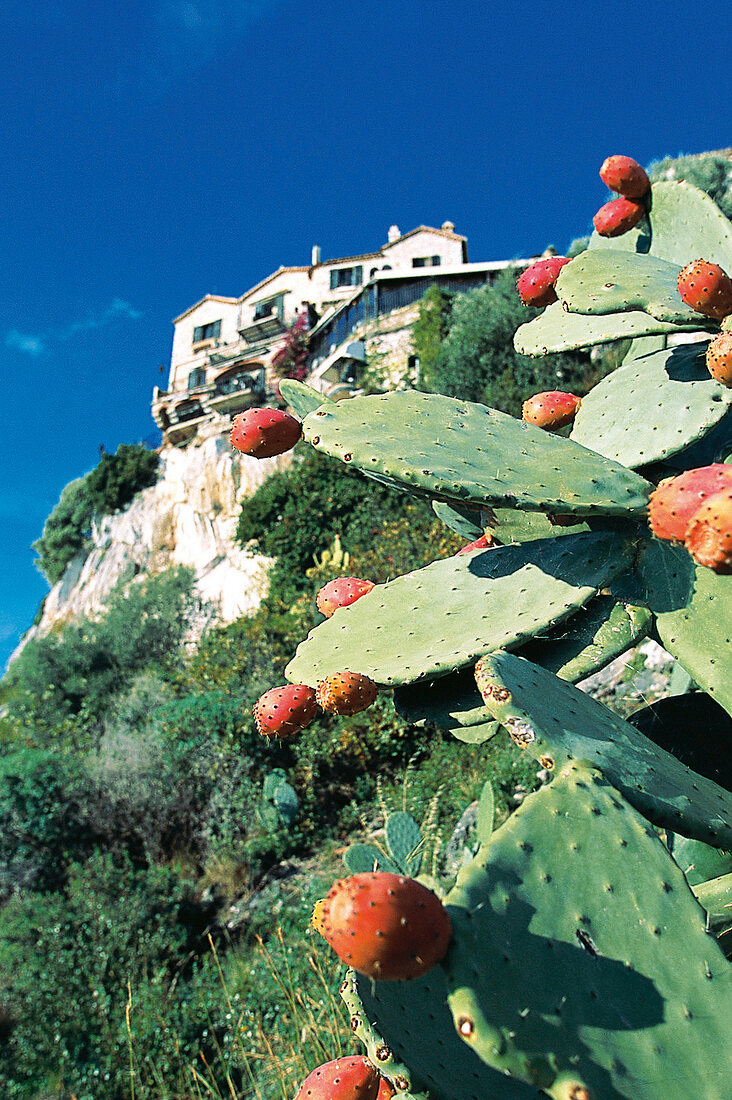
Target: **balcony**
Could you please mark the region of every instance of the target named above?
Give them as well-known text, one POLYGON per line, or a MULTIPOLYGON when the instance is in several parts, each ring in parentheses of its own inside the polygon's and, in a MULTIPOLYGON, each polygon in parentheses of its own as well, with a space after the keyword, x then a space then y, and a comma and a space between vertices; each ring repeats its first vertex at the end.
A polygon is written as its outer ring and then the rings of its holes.
POLYGON ((246 343, 250 345, 273 339, 285 332, 287 327, 276 313, 271 313, 253 321, 239 329, 239 333, 246 343))

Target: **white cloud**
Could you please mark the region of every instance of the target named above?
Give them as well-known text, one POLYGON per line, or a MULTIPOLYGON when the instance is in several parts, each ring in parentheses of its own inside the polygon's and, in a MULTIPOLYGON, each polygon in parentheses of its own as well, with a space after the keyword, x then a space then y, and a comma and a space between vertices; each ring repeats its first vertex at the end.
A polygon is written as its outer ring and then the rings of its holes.
POLYGON ((52 343, 67 342, 84 333, 102 328, 120 318, 139 320, 143 314, 123 299, 115 297, 107 308, 97 315, 90 315, 83 319, 71 322, 65 326, 32 334, 23 333, 15 329, 7 331, 5 338, 5 346, 35 358, 49 351, 52 343))
POLYGON ((42 337, 35 335, 22 333, 14 329, 7 332, 5 339, 6 346, 12 349, 34 357, 44 354, 47 349, 42 337))

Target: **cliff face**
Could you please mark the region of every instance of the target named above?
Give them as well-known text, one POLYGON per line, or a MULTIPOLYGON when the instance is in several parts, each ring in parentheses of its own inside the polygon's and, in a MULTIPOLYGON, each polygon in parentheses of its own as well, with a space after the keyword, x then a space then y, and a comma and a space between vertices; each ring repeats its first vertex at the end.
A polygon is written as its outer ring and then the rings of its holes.
POLYGON ((93 528, 91 549, 76 556, 47 597, 41 621, 27 633, 23 642, 81 614, 92 616, 102 611, 111 589, 122 577, 159 572, 178 564, 194 569, 196 590, 204 603, 208 618, 226 622, 255 610, 266 591, 270 559, 243 549, 234 542, 241 500, 253 493, 266 477, 289 462, 289 455, 259 461, 232 450, 227 436, 212 425, 206 438, 197 440, 185 449, 166 448, 161 451, 160 474, 157 484, 140 492, 125 511, 104 518, 93 528))

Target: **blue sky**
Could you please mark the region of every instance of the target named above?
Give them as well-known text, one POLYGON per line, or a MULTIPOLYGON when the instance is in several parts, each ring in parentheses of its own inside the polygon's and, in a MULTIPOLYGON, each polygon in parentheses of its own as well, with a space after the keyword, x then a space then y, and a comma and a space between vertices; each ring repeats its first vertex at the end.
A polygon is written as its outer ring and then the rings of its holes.
POLYGON ((606 154, 623 152, 641 160, 728 146, 730 87, 728 3, 594 2, 416 0, 303 3, 285 0, 133 0, 117 6, 82 0, 4 0, 0 13, 4 57, 0 79, 0 142, 3 187, 0 202, 0 359, 3 368, 0 599, 0 659, 3 663, 47 590, 29 549, 65 484, 97 464, 100 443, 108 450, 151 436, 150 396, 170 355, 171 319, 207 292, 237 295, 281 264, 308 263, 312 244, 321 243, 324 257, 368 251, 385 242, 388 225, 440 224, 448 218, 467 236, 472 260, 528 255, 552 243, 561 250, 586 231, 606 193, 596 173, 606 154))

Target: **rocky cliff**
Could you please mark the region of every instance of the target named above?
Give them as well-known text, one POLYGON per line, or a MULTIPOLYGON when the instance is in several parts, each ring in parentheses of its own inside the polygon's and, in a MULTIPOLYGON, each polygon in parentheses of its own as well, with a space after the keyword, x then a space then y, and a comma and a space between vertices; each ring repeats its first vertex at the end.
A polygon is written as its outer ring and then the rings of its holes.
POLYGON ((160 455, 160 477, 155 485, 138 493, 127 510, 104 518, 93 527, 91 547, 74 558, 61 579, 51 590, 45 602, 42 618, 26 635, 23 642, 81 614, 93 616, 101 611, 112 588, 122 578, 137 574, 156 573, 179 564, 193 568, 196 588, 210 619, 229 622, 256 609, 266 590, 270 559, 240 547, 234 541, 241 501, 253 493, 266 477, 289 462, 289 455, 260 461, 233 451, 228 440, 228 426, 211 424, 205 438, 198 437, 186 449, 164 448, 160 455))

